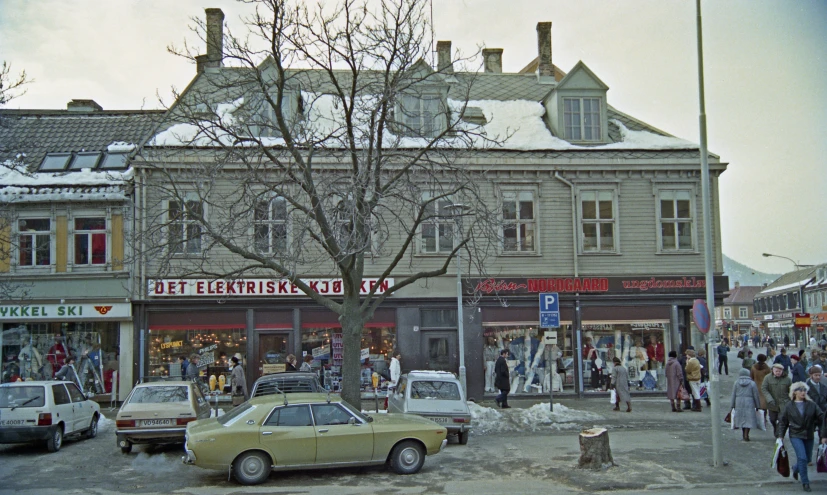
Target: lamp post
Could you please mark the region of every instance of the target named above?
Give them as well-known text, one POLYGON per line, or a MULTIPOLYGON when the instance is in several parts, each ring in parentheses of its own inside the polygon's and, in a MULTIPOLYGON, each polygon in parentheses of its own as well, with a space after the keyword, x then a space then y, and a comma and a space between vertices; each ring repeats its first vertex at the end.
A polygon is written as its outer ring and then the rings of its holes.
MULTIPOLYGON (((806 305, 804 297, 803 286, 800 280, 797 281, 798 287, 799 301, 800 313, 806 313, 806 305)), ((775 257, 785 259, 792 262, 797 272, 799 269, 800 271, 801 265, 792 259, 784 256, 767 253, 762 253, 762 257, 775 257)), ((794 335, 797 333, 797 328, 795 326, 794 335)), ((796 344, 798 344, 798 337, 796 334, 796 344)), ((805 338, 809 337, 805 334, 805 338)))
MULTIPOLYGON (((464 347, 464 330, 462 300, 461 261, 461 253, 458 249, 455 256, 456 262, 457 307, 458 342, 459 362, 459 380, 467 399, 467 386, 464 347)), ((467 214, 471 210, 470 206, 459 203, 456 203, 444 206, 444 209, 449 210, 454 217, 456 224, 456 232, 454 236, 454 242, 456 246, 462 234, 462 217, 467 214)))

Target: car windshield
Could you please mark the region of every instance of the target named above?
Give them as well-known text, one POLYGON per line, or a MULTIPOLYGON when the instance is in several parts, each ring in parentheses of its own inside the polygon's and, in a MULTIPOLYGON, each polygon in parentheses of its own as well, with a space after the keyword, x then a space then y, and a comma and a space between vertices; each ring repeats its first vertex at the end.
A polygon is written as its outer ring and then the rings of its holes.
POLYGON ((247 402, 235 407, 225 414, 222 415, 217 418, 218 423, 227 426, 233 423, 236 419, 241 417, 245 415, 255 408, 254 406, 247 402))
POLYGON ((139 403, 143 404, 156 403, 183 402, 188 401, 188 386, 184 385, 180 386, 157 386, 139 387, 135 388, 128 402, 131 404, 139 403))
POLYGON ((45 395, 44 387, 40 386, 16 386, 14 387, 4 387, 0 388, 0 408, 15 407, 42 407, 45 403, 44 399, 45 395))
POLYGON ((459 388, 456 383, 434 380, 417 380, 410 383, 411 391, 411 399, 446 400, 461 400, 459 388))

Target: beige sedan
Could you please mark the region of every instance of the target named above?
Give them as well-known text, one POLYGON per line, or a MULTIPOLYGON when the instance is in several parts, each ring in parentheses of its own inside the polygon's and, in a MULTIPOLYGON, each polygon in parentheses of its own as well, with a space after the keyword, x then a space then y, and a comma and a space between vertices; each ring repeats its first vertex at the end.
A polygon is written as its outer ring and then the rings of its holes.
POLYGON ((210 418, 210 406, 197 384, 189 381, 164 381, 139 384, 132 391, 118 412, 116 419, 116 433, 118 445, 123 453, 131 452, 133 444, 158 444, 183 443, 188 423, 197 419, 210 418))

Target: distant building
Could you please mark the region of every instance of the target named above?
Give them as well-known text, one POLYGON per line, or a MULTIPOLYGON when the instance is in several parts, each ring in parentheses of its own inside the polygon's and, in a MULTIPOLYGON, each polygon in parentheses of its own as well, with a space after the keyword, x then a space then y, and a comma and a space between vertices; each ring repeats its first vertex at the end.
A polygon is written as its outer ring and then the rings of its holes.
POLYGON ((753 301, 753 309, 763 328, 778 341, 782 341, 785 336, 803 346, 811 335, 823 332, 827 318, 827 263, 804 268, 784 274, 757 294, 753 301), (809 327, 799 329, 794 326, 796 313, 809 313, 813 324, 809 327), (802 293, 804 297, 803 305, 801 299, 802 293))
POLYGON ((736 341, 746 335, 752 336, 758 328, 754 323, 753 316, 753 298, 764 288, 760 286, 741 286, 739 282, 735 282, 734 288, 727 292, 722 305, 715 308, 716 316, 716 324, 722 337, 728 338, 730 342, 736 341))

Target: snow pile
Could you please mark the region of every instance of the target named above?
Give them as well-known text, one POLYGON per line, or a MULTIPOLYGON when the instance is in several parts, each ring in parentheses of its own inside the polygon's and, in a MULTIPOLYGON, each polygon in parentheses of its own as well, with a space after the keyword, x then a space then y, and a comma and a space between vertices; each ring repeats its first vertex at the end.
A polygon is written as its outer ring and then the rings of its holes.
POLYGON ((590 427, 593 422, 603 420, 603 416, 590 412, 577 410, 569 408, 560 404, 555 404, 553 413, 549 409, 549 404, 545 403, 537 404, 527 409, 514 408, 507 410, 499 410, 468 402, 473 420, 472 425, 474 433, 500 433, 514 431, 528 431, 580 429, 587 423, 590 427))
POLYGON ((159 133, 150 140, 148 144, 156 146, 202 146, 231 145, 233 140, 221 127, 230 127, 236 124, 236 120, 233 114, 244 102, 244 98, 242 97, 230 103, 219 104, 216 108, 215 115, 216 122, 202 121, 197 124, 189 123, 182 123, 176 124, 159 133))
POLYGON ((98 421, 98 434, 108 432, 113 429, 115 422, 101 414, 98 421))
POLYGON ((613 118, 611 122, 618 126, 623 141, 617 143, 613 143, 597 147, 597 149, 698 149, 698 145, 682 139, 674 137, 662 136, 644 131, 636 131, 628 129, 623 123, 613 118))
POLYGON ((28 187, 41 186, 63 186, 86 185, 94 186, 113 185, 120 185, 132 179, 134 170, 120 171, 93 171, 89 169, 83 169, 77 172, 29 173, 22 170, 22 166, 6 161, 0 167, 0 185, 28 187))
POLYGON ((130 152, 136 149, 136 145, 131 143, 123 142, 113 142, 107 146, 107 151, 110 153, 121 153, 130 152))
POLYGON ((170 473, 176 471, 180 462, 180 453, 171 456, 164 454, 151 456, 144 452, 139 452, 132 462, 132 469, 137 472, 156 474, 170 473))

